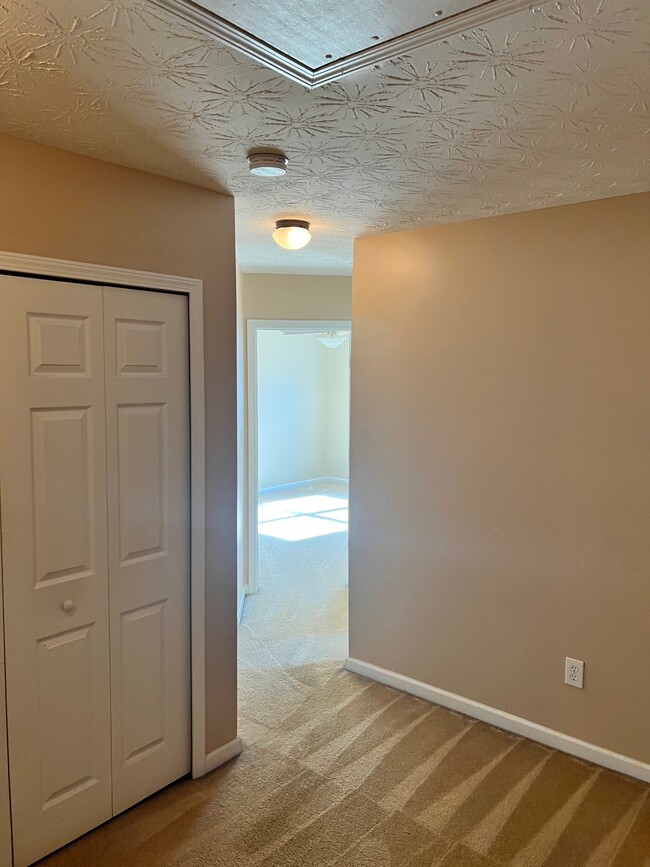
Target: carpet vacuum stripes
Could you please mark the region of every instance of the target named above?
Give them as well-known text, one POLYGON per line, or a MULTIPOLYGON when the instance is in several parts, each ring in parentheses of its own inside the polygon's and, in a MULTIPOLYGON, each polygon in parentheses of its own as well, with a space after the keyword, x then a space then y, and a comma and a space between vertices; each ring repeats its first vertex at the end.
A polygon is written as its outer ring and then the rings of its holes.
MULTIPOLYGON (((51 865, 183 865, 229 867, 499 867, 650 867, 650 786, 590 764, 342 670, 347 638, 347 541, 344 529, 294 541, 262 534, 260 592, 247 600, 240 630, 240 731, 245 747, 242 755, 199 781, 182 780, 46 860, 51 865)), ((345 499, 345 489, 328 487, 277 493, 265 499, 271 504, 315 495, 345 499)))

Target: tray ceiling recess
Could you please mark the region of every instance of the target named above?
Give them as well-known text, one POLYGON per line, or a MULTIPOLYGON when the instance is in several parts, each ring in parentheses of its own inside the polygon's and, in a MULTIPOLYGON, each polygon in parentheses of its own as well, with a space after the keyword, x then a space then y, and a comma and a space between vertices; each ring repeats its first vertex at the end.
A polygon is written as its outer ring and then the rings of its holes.
POLYGON ((531 0, 410 0, 404 4, 391 0, 328 0, 256 0, 250 3, 239 0, 153 0, 160 6, 198 27, 220 41, 273 70, 311 89, 330 83, 350 73, 390 59, 464 31, 470 30, 529 6, 531 0))

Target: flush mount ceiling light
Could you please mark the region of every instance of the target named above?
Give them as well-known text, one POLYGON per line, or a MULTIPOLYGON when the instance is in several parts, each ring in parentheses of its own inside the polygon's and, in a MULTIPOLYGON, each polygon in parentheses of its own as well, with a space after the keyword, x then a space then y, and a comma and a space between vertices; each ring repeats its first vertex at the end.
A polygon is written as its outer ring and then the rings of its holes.
POLYGON ((330 330, 325 332, 324 336, 318 338, 319 342, 332 351, 345 342, 348 333, 330 330))
POLYGON ((279 177, 286 174, 288 161, 287 157, 279 153, 274 153, 267 152, 263 153, 256 153, 248 155, 249 170, 251 174, 257 177, 279 177))
POLYGON ((311 241, 310 222, 296 219, 282 219, 275 222, 275 230, 272 235, 273 239, 280 247, 290 250, 296 250, 304 247, 311 241))

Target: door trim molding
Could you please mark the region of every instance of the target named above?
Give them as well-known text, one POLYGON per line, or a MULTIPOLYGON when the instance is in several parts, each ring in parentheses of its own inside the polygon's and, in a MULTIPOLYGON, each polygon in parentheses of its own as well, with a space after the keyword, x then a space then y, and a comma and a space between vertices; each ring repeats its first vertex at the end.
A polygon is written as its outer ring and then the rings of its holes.
POLYGON ((258 545, 257 522, 258 483, 258 427, 257 423, 258 405, 257 350, 257 335, 259 331, 272 331, 296 328, 314 328, 318 333, 328 330, 351 330, 351 320, 337 320, 325 319, 321 320, 289 319, 251 319, 246 321, 246 375, 245 380, 247 384, 245 428, 247 441, 245 476, 247 481, 244 487, 245 494, 243 539, 246 553, 246 574, 245 595, 252 595, 258 591, 258 545))
POLYGON ((346 670, 415 696, 429 702, 440 705, 505 730, 598 765, 650 783, 650 764, 631 758, 515 715, 358 659, 350 657, 343 664, 346 670))
POLYGON ((205 450, 203 320, 203 284, 201 279, 162 274, 117 267, 0 251, 0 273, 57 279, 97 285, 107 285, 133 289, 146 289, 184 294, 188 297, 189 330, 191 495, 190 544, 191 646, 192 774, 194 779, 206 773, 205 698, 205 450))

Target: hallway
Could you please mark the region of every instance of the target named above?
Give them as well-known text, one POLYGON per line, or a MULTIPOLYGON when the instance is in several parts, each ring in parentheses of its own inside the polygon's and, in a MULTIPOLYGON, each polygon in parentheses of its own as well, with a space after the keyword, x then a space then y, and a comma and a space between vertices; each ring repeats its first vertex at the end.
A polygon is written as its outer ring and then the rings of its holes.
POLYGON ((247 600, 240 628, 240 734, 244 743, 243 755, 202 779, 180 781, 51 857, 45 864, 84 867, 323 867, 645 867, 650 857, 650 787, 641 783, 341 670, 347 647, 347 533, 344 525, 347 490, 330 486, 274 494, 264 498, 260 512, 260 590, 247 600), (343 529, 316 523, 341 521, 343 529))
POLYGON ((347 654, 347 512, 347 489, 341 485, 320 485, 262 495, 259 511, 259 589, 257 594, 246 598, 239 633, 239 687, 240 733, 245 741, 263 736, 304 701, 341 666, 347 654), (334 518, 316 517, 334 513, 334 518), (308 512, 293 511, 301 508, 308 512))

